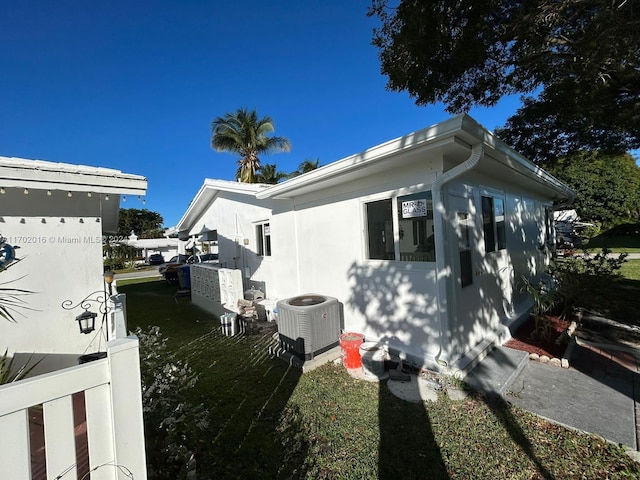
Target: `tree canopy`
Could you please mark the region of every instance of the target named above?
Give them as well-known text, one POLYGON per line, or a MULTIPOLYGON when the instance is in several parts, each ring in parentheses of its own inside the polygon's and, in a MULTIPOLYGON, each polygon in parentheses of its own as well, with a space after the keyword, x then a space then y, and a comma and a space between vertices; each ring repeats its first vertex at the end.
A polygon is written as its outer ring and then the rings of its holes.
POLYGON ((255 109, 251 111, 241 108, 236 111, 214 119, 211 126, 212 130, 211 144, 212 148, 219 152, 225 151, 239 155, 238 163, 239 167, 236 176, 241 182, 250 183, 256 182, 258 172, 260 168, 260 155, 284 151, 290 151, 290 141, 284 137, 268 136, 274 129, 273 119, 268 116, 259 118, 255 109))
POLYGON ((147 209, 134 209, 136 208, 125 209, 121 208, 119 211, 118 228, 118 236, 128 237, 132 231, 140 238, 161 238, 164 232, 163 225, 164 219, 159 213, 151 211, 147 209))
POLYGON ((298 168, 289 174, 289 177, 292 178, 314 170, 318 169, 320 160, 319 158, 312 160, 307 158, 299 164, 298 168))
POLYGON ((499 132, 500 136, 531 159, 542 161, 582 149, 623 152, 640 147, 640 11, 635 0, 489 0, 483 3, 472 0, 401 0, 392 7, 389 0, 373 0, 368 15, 378 17, 382 24, 374 30, 372 43, 378 48, 382 73, 388 77, 387 89, 407 92, 421 105, 443 102, 450 113, 461 113, 473 106, 493 106, 505 95, 526 94, 523 105, 499 132))
POLYGON ((276 184, 283 180, 289 178, 289 175, 285 172, 277 170, 276 163, 272 164, 265 164, 261 166, 256 176, 256 182, 260 183, 269 184, 276 184))
POLYGON ((598 222, 606 226, 612 226, 625 221, 636 222, 640 220, 640 169, 631 155, 610 155, 592 152, 581 152, 570 157, 563 158, 548 167, 549 171, 573 189, 576 194, 576 199, 573 206, 584 221, 598 222))

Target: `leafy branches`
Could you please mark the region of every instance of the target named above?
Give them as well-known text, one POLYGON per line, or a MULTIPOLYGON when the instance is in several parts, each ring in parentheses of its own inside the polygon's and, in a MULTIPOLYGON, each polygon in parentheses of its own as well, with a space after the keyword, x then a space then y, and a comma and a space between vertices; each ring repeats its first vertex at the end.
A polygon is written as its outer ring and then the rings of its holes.
POLYGON ((607 248, 603 248, 600 252, 593 254, 585 250, 580 254, 566 258, 556 258, 551 264, 548 271, 549 281, 534 283, 524 275, 521 280, 521 290, 529 294, 533 302, 533 316, 537 319, 543 317, 549 313, 557 313, 564 317, 571 309, 579 307, 591 308, 590 299, 593 293, 604 283, 611 283, 620 277, 620 269, 626 260, 627 254, 613 255, 607 248))
POLYGON ((372 44, 378 48, 382 73, 388 77, 387 89, 407 92, 421 105, 443 102, 450 113, 464 112, 474 105, 493 106, 503 96, 513 94, 531 94, 499 135, 531 159, 544 160, 582 148, 621 152, 640 146, 640 117, 636 107, 640 98, 640 14, 634 2, 622 0, 594 0, 589 2, 570 0, 535 0, 474 2, 470 0, 400 0, 393 9, 386 0, 373 0, 368 15, 378 17, 382 24, 374 30, 372 44))
POLYGON ((206 428, 208 423, 208 412, 202 404, 195 405, 189 402, 186 398, 198 381, 198 375, 186 364, 170 353, 166 345, 166 339, 161 334, 158 327, 151 327, 146 332, 138 328, 134 332, 140 343, 140 355, 143 413, 146 436, 147 455, 149 460, 150 477, 160 479, 171 479, 188 478, 187 473, 195 462, 195 435, 206 428))
POLYGON ((609 226, 625 221, 636 222, 640 217, 640 169, 631 155, 609 155, 592 152, 583 152, 569 157, 561 158, 552 165, 547 166, 548 170, 569 186, 576 192, 576 199, 574 205, 580 217, 587 221, 596 222, 609 226))

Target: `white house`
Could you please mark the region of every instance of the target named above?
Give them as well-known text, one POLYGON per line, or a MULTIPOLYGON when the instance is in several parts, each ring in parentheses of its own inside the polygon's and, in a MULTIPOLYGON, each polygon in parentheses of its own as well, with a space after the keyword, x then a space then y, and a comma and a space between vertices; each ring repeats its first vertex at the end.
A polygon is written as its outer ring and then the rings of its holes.
POLYGON ((177 238, 170 238, 166 237, 147 239, 140 239, 132 232, 127 239, 121 242, 138 250, 140 256, 147 260, 151 254, 160 254, 167 261, 180 253, 184 254, 184 242, 182 242, 177 238))
POLYGON ((101 323, 103 318, 122 317, 122 304, 109 300, 103 276, 102 244, 105 236, 115 237, 121 195, 145 195, 147 182, 144 177, 123 173, 117 170, 16 158, 0 157, 0 233, 15 250, 18 261, 0 273, 2 287, 27 291, 12 311, 15 323, 0 317, 0 350, 16 357, 34 354, 34 358, 43 358, 37 370, 39 374, 16 383, 0 386, 0 430, 12 433, 0 439, 0 471, 7 478, 37 478, 36 469, 46 466, 47 478, 60 478, 68 474, 74 478, 89 469, 98 468, 92 477, 108 479, 120 478, 114 464, 126 466, 137 477, 146 478, 139 364, 137 339, 111 329, 109 338, 101 323), (82 334, 76 319, 85 309, 97 314, 97 329, 89 334, 82 334), (34 439, 33 408, 44 413, 40 444, 34 439), (78 366, 79 356, 99 351, 107 352, 105 358, 78 366), (33 458, 38 451, 46 453, 41 461, 33 458), (84 425, 84 434, 78 435, 78 423, 84 425), (79 454, 79 444, 86 446, 85 455, 79 454), (82 393, 82 400, 78 408, 77 395, 82 393))
POLYGON ((553 245, 553 210, 573 201, 573 192, 565 185, 512 150, 466 114, 368 149, 277 185, 246 184, 207 179, 177 226, 182 234, 192 235, 205 229, 217 232, 221 265, 242 270, 246 289, 258 283, 270 298, 281 299, 312 292, 337 298, 343 305, 344 330, 363 333, 368 341, 382 341, 390 350, 415 363, 432 368, 464 369, 489 347, 508 338, 509 328, 526 314, 532 303, 517 287, 520 276, 541 276, 549 259, 549 246, 553 245))
POLYGON ((144 195, 147 185, 145 177, 123 173, 117 170, 14 158, 0 157, 0 234, 7 238, 7 243, 20 247, 16 252, 20 262, 2 274, 2 283, 11 282, 9 286, 31 291, 29 295, 21 296, 27 308, 18 308, 15 315, 16 323, 0 322, 0 350, 47 353, 51 359, 56 355, 70 354, 75 356, 97 348, 101 336, 80 334, 75 318, 83 309, 67 310, 62 307, 64 300, 76 304, 92 292, 103 291, 103 260, 102 245, 104 236, 115 239, 121 195, 144 195))

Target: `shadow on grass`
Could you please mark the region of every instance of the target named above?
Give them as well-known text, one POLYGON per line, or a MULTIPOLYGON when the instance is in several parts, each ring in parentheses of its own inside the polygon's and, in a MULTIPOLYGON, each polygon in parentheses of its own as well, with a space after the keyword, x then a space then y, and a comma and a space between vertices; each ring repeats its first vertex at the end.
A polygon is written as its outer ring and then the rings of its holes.
POLYGON ((516 418, 510 411, 508 404, 500 397, 496 395, 490 395, 485 398, 485 402, 495 417, 501 424, 514 442, 531 461, 535 466, 541 477, 546 480, 554 480, 555 478, 547 468, 542 463, 535 453, 532 445, 529 439, 519 424, 516 418))
MULTIPOLYGON (((379 382, 379 419, 380 437, 378 471, 378 479, 387 479, 427 478, 437 480, 450 478, 441 454, 440 448, 435 438, 433 429, 424 402, 414 403, 405 401, 398 398, 390 392, 386 382, 379 382)), ((415 387, 416 392, 411 392, 416 398, 420 398, 417 381, 404 384, 410 388, 415 387)))
POLYGON ((127 294, 128 324, 130 330, 139 327, 159 326, 171 350, 177 358, 188 363, 199 375, 198 381, 185 400, 194 404, 202 403, 208 411, 208 426, 197 436, 195 448, 197 465, 197 478, 201 480, 225 478, 252 479, 300 478, 304 476, 303 465, 306 454, 306 444, 299 432, 299 417, 287 410, 289 416, 281 421, 285 407, 300 378, 300 372, 268 354, 274 340, 272 334, 227 337, 222 335, 217 319, 192 304, 188 298, 174 298, 176 287, 172 287, 161 281, 123 286, 120 291, 127 294))

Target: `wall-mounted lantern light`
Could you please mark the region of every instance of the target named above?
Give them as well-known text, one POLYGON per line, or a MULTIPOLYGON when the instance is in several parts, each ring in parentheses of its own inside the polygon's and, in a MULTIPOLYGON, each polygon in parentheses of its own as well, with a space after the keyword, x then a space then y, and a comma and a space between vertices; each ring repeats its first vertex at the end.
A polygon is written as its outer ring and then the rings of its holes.
MULTIPOLYGON (((112 284, 114 280, 114 273, 108 269, 103 275, 103 289, 88 294, 84 299, 79 302, 74 304, 71 300, 66 300, 62 302, 62 308, 66 310, 72 310, 79 307, 85 310, 75 318, 79 325, 80 332, 86 334, 95 330, 95 320, 98 314, 89 310, 92 304, 96 304, 102 317, 102 324, 106 325, 108 312, 111 310, 108 303, 110 296, 112 296, 112 284)), ((105 333, 107 341, 109 340, 108 335, 108 327, 105 333)))
POLYGON ((95 330, 95 321, 97 314, 88 310, 86 310, 75 318, 79 325, 80 332, 84 334, 88 334, 95 330))

